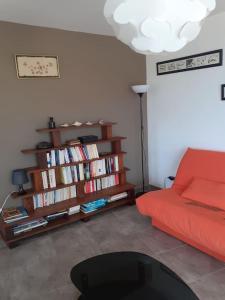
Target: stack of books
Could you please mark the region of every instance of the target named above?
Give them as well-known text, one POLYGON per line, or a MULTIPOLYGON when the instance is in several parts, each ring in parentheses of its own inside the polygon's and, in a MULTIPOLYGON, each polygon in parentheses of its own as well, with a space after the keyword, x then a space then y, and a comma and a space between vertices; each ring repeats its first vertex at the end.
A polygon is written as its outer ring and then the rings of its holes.
POLYGON ((4 222, 8 223, 12 223, 26 218, 28 217, 28 214, 25 208, 23 207, 13 207, 15 208, 10 208, 4 209, 3 214, 3 218, 4 222))
POLYGON ((30 231, 35 228, 37 228, 41 226, 44 226, 48 224, 47 220, 46 220, 43 218, 38 218, 40 219, 33 220, 23 224, 14 226, 13 228, 13 232, 15 236, 25 232, 30 231))
POLYGON ((63 210, 65 211, 56 212, 58 213, 51 214, 45 217, 45 218, 47 221, 51 221, 64 217, 65 215, 69 215, 68 214, 67 210, 63 210))
POLYGON ((72 215, 76 214, 80 212, 80 205, 79 205, 72 207, 68 209, 68 215, 72 215))
POLYGON ((106 177, 100 178, 102 179, 97 179, 86 182, 85 181, 84 187, 84 191, 86 194, 102 190, 119 184, 119 178, 118 174, 114 174, 116 175, 111 175, 106 177))
POLYGON ((81 205, 81 211, 86 214, 87 214, 102 208, 107 204, 107 200, 105 199, 98 199, 98 200, 91 202, 81 205))
POLYGON ((66 143, 67 145, 72 146, 80 145, 81 144, 80 140, 76 139, 77 140, 68 140, 66 143))
POLYGON ((78 162, 86 160, 96 159, 99 158, 98 150, 96 144, 93 144, 89 145, 81 145, 73 147, 70 147, 59 150, 50 150, 52 151, 46 153, 46 159, 48 168, 54 167, 60 165, 68 164, 74 162, 78 162))
POLYGON ((41 208, 47 206, 63 201, 70 199, 75 198, 77 194, 76 191, 76 186, 72 186, 64 188, 49 192, 36 194, 33 197, 33 201, 34 209, 41 208))
POLYGON ((108 198, 108 203, 114 202, 119 200, 124 199, 128 197, 128 193, 126 192, 122 192, 124 193, 117 194, 112 196, 108 198))

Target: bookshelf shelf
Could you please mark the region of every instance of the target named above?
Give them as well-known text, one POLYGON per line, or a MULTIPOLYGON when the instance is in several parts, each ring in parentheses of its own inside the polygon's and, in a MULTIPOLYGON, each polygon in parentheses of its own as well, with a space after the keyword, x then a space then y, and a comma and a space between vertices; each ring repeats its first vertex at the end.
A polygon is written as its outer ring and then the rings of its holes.
POLYGON ((83 180, 76 182, 74 182, 70 184, 58 184, 57 187, 53 188, 43 189, 37 192, 38 191, 34 191, 34 189, 29 189, 24 191, 27 192, 23 195, 22 196, 17 193, 15 193, 13 194, 13 198, 21 197, 24 198, 29 198, 38 193, 45 193, 51 191, 57 190, 62 188, 69 187, 75 185, 79 185, 84 183, 93 179, 98 179, 103 178, 109 175, 112 175, 124 173, 130 170, 129 169, 129 168, 124 167, 124 168, 120 170, 117 172, 113 172, 109 174, 101 175, 102 176, 91 177, 91 178, 87 180, 83 180))
POLYGON ((73 126, 73 125, 66 127, 57 127, 53 129, 46 128, 38 129, 35 131, 40 132, 48 132, 63 131, 77 129, 85 128, 85 129, 89 128, 104 127, 112 127, 110 126, 115 125, 118 123, 112 122, 106 122, 102 124, 96 123, 95 123, 91 125, 82 124, 81 126, 73 126))
MULTIPOLYGON (((69 145, 65 144, 57 147, 54 147, 46 149, 27 149, 21 150, 22 153, 27 154, 43 153, 48 152, 52 150, 59 150, 70 147, 69 145)), ((106 139, 101 139, 97 140, 94 142, 86 143, 82 143, 85 145, 96 144, 107 143, 120 141, 126 139, 126 137, 122 137, 118 136, 117 137, 113 137, 106 139)))
POLYGON ((104 159, 105 158, 109 158, 117 156, 121 156, 126 154, 126 152, 121 152, 114 154, 115 153, 111 153, 106 155, 100 155, 100 157, 98 158, 93 159, 89 160, 84 160, 77 162, 70 163, 68 164, 64 164, 48 168, 42 168, 36 167, 26 168, 27 172, 31 174, 32 173, 46 171, 50 169, 57 169, 61 167, 64 167, 77 165, 81 163, 88 163, 104 159))
POLYGON ((10 247, 14 244, 24 239, 50 231, 63 226, 71 224, 75 222, 84 220, 96 215, 118 207, 126 205, 133 204, 133 199, 129 198, 124 198, 126 199, 119 200, 115 202, 107 204, 106 206, 101 209, 98 210, 90 213, 89 214, 85 214, 81 212, 71 216, 69 216, 49 222, 45 227, 33 229, 33 230, 23 233, 18 236, 16 236, 7 241, 8 246, 10 247))
MULTIPOLYGON (((3 239, 9 247, 15 246, 18 242, 28 238, 80 220, 86 220, 97 214, 120 206, 134 203, 135 200, 134 185, 127 182, 126 177, 126 172, 130 170, 124 166, 124 156, 126 152, 122 151, 121 146, 122 141, 127 137, 117 136, 112 137, 112 126, 117 123, 112 122, 108 122, 103 124, 84 125, 80 126, 59 127, 52 129, 45 128, 36 130, 40 133, 49 133, 51 142, 54 147, 47 149, 26 149, 21 151, 25 154, 35 154, 37 161, 37 166, 26 168, 27 171, 31 176, 33 187, 27 190, 25 195, 21 196, 17 193, 12 194, 15 199, 22 198, 23 204, 28 213, 28 217, 16 222, 7 224, 0 217, 0 232, 3 239), (101 139, 94 142, 82 144, 85 145, 111 143, 111 151, 108 153, 100 154, 98 158, 82 160, 83 161, 71 162, 49 167, 46 158, 52 150, 64 150, 63 153, 67 152, 66 148, 73 147, 61 143, 61 135, 64 131, 81 128, 85 129, 90 128, 100 128, 101 132, 101 139), (70 208, 103 198, 105 199, 127 191, 127 198, 109 203, 104 207, 93 212, 87 214, 80 212, 74 215, 67 215, 49 222, 46 226, 39 227, 26 232, 21 233, 18 235, 14 235, 13 228, 16 225, 22 225, 34 220, 47 217, 49 215, 64 211, 68 211, 70 208), (105 160, 104 164, 108 162, 115 164, 113 168, 108 169, 107 174, 93 177, 87 180, 82 180, 68 184, 61 184, 66 181, 61 179, 63 169, 67 168, 79 170, 80 164, 84 166, 95 164, 100 164, 105 160), (43 202, 45 206, 41 207, 35 203, 36 195, 43 194, 43 199, 49 195, 55 195, 65 189, 71 189, 71 194, 73 187, 76 191, 76 197, 50 204, 51 202, 43 202), (44 185, 43 173, 48 173, 50 183, 50 170, 55 174, 56 187, 52 188, 44 185), (92 186, 100 182, 100 190, 86 194, 84 189, 91 191, 95 190, 99 188, 86 189, 88 185, 92 186), (109 185, 103 186, 103 181, 108 182, 111 178, 115 178, 113 182, 114 186, 107 188, 106 187, 112 185, 111 181, 109 185), (34 205, 39 207, 35 209, 34 205), (95 183, 91 182, 95 179, 95 183)), ((63 199, 68 198, 68 196, 64 197, 59 196, 63 199)))

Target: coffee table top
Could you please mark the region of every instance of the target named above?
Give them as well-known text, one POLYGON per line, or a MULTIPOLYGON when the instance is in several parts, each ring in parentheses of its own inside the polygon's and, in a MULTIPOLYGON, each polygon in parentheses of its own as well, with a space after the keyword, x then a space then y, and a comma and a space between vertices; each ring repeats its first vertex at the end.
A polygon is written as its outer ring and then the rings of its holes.
POLYGON ((167 267, 155 259, 144 254, 133 252, 117 252, 115 253, 104 254, 86 260, 80 263, 73 268, 71 272, 71 280, 83 295, 79 299, 106 300, 160 300, 199 300, 198 298, 183 280, 167 267))

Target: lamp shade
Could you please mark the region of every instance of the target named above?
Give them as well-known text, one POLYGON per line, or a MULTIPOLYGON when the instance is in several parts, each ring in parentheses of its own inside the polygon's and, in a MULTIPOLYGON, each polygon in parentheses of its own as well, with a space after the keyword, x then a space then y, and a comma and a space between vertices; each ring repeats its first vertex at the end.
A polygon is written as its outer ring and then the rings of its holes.
POLYGON ((12 173, 12 184, 15 185, 22 185, 28 182, 29 181, 28 178, 27 173, 25 169, 16 169, 18 170, 13 170, 12 173))
POLYGON ((150 85, 135 85, 131 86, 131 88, 132 89, 134 93, 139 94, 144 94, 148 92, 149 86, 150 85))
POLYGON ((105 18, 112 27, 115 34, 118 39, 129 46, 130 48, 139 53, 144 54, 159 53, 164 51, 171 52, 175 52, 181 49, 188 43, 196 38, 200 32, 204 19, 216 8, 216 0, 107 0, 105 4, 104 11, 105 18))

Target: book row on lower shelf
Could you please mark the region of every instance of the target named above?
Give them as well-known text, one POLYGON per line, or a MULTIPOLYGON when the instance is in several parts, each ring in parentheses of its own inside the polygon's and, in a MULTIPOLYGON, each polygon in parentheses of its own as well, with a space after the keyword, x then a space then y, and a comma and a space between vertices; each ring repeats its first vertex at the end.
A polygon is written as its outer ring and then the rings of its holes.
MULTIPOLYGON (((59 171, 60 173, 60 183, 65 184, 70 184, 74 182, 76 183, 80 181, 87 180, 97 177, 113 173, 114 172, 119 172, 119 160, 118 155, 114 157, 107 158, 87 163, 81 163, 77 165, 64 167, 60 167, 59 171)), ((43 189, 54 188, 57 186, 56 173, 55 169, 48 169, 50 170, 41 172, 42 182, 43 189)))
POLYGON ((25 208, 21 207, 15 208, 5 209, 3 213, 3 221, 9 224, 12 224, 13 235, 16 236, 42 226, 45 226, 51 222, 57 220, 61 218, 68 218, 74 215, 80 213, 84 213, 82 214, 87 215, 101 209, 113 202, 118 201, 124 199, 128 197, 128 192, 122 192, 124 193, 117 194, 110 197, 98 199, 84 204, 80 206, 80 205, 75 206, 68 209, 51 214, 44 217, 38 218, 34 220, 28 221, 26 223, 25 219, 29 217, 28 213, 25 208), (24 218, 24 224, 16 224, 17 221, 23 220, 24 218))
MULTIPOLYGON (((77 197, 77 190, 75 185, 70 186, 62 188, 47 192, 42 193, 38 193, 34 195, 33 196, 33 203, 34 209, 45 207, 51 205, 67 200, 72 199, 77 197)), ((116 175, 112 175, 105 177, 85 182, 84 185, 84 193, 86 194, 102 190, 119 184, 119 174, 114 174, 116 175)))

